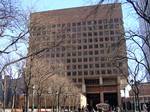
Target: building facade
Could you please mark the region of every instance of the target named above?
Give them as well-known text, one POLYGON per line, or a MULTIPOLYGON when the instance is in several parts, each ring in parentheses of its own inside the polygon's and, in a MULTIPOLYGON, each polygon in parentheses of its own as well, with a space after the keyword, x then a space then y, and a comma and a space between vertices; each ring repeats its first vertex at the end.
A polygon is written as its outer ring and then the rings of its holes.
POLYGON ((103 4, 105 5, 91 6, 73 8, 58 10, 47 11, 43 12, 39 12, 31 14, 31 28, 29 54, 35 52, 39 50, 46 49, 45 51, 36 57, 41 60, 46 60, 50 64, 58 63, 63 65, 63 69, 62 73, 67 77, 74 82, 76 86, 80 88, 87 99, 87 103, 94 107, 99 103, 105 102, 110 104, 112 106, 116 106, 121 104, 121 96, 120 91, 126 84, 126 80, 124 76, 128 76, 127 64, 127 60, 117 60, 116 56, 126 56, 126 46, 123 35, 124 33, 122 18, 121 4, 103 4))
MULTIPOLYGON (((150 21, 149 19, 149 23, 144 20, 144 19, 140 17, 140 29, 141 33, 144 37, 143 43, 145 43, 144 46, 144 51, 147 59, 145 59, 145 64, 146 62, 148 68, 149 70, 150 62, 150 45, 149 47, 150 41, 150 21)), ((150 15, 150 1, 148 0, 139 0, 139 4, 142 15, 143 13, 145 17, 148 18, 150 15)), ((148 83, 150 80, 150 71, 146 70, 146 72, 147 78, 146 76, 148 83)))

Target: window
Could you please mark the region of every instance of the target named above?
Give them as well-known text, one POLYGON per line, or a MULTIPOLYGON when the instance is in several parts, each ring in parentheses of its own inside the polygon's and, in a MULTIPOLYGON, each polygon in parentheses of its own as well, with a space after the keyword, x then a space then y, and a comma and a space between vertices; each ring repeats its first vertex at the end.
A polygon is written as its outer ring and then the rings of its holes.
POLYGON ((94 32, 94 36, 97 36, 97 32, 94 32))
POLYGON ((86 62, 87 62, 87 58, 84 58, 83 61, 86 62))
POLYGON ((101 24, 99 27, 99 30, 102 30, 103 28, 103 26, 101 24))
POLYGON ((104 54, 104 50, 100 50, 100 53, 103 54, 104 54))
POLYGON ((90 31, 92 31, 92 27, 89 26, 88 29, 90 31))
POLYGON ((113 69, 113 73, 116 74, 118 73, 117 69, 113 69))
POLYGON ((72 23, 72 26, 76 26, 76 23, 72 23))
POLYGON ((89 62, 92 62, 93 60, 93 58, 91 56, 89 59, 89 62))
POLYGON ((78 75, 82 75, 82 71, 78 71, 78 75))
POLYGON ((67 75, 70 76, 71 76, 71 72, 67 72, 67 75))
POLYGON ((98 71, 97 69, 96 74, 99 75, 100 73, 99 69, 98 71))
POLYGON ((52 24, 52 28, 55 28, 57 26, 54 24, 52 24))
POLYGON ((98 55, 99 53, 97 49, 95 52, 95 55, 98 55))
POLYGON ((102 70, 101 73, 104 74, 107 72, 104 70, 102 70))
POLYGON ((78 52, 78 56, 81 56, 83 54, 80 52, 78 52))
POLYGON ((99 61, 99 57, 95 57, 95 60, 96 62, 99 61))
POLYGON ((97 30, 97 26, 94 25, 93 28, 93 30, 97 30))
POLYGON ((99 64, 95 64, 95 67, 98 68, 99 68, 99 64))
POLYGON ((88 71, 84 71, 84 75, 88 75, 88 71))
POLYGON ((72 65, 74 66, 71 68, 76 69, 76 65, 72 65))
POLYGON ((78 58, 78 62, 82 62, 82 58, 78 58))
POLYGON ((108 74, 112 74, 111 70, 109 68, 107 71, 108 74))
POLYGON ((93 64, 91 64, 90 63, 89 68, 93 68, 93 64))
POLYGON ((102 36, 103 34, 103 32, 101 30, 99 33, 99 36, 102 36))
POLYGON ((99 41, 102 42, 103 40, 103 38, 99 38, 99 41))
POLYGON ((76 79, 72 79, 73 82, 76 82, 76 79))
POLYGON ((109 31, 104 31, 105 36, 106 35, 109 35, 109 31))
POLYGON ((101 67, 104 68, 105 67, 105 63, 101 63, 101 67))
POLYGON ((89 45, 89 49, 92 49, 93 47, 93 45, 89 45))
POLYGON ((119 63, 120 68, 123 64, 122 62, 119 62, 119 63))
POLYGON ((92 24, 96 25, 94 24, 97 24, 97 22, 98 21, 94 20, 93 19, 92 24))
POLYGON ((86 27, 82 27, 84 32, 85 31, 86 31, 87 28, 86 27))
POLYGON ((87 49, 87 45, 85 45, 84 44, 83 49, 87 49))
POLYGON ((76 61, 75 57, 74 59, 73 57, 72 62, 75 63, 76 61))
POLYGON ((59 57, 59 54, 56 54, 56 57, 59 57))
POLYGON ((61 57, 64 57, 64 53, 63 54, 62 52, 61 57))
POLYGON ((89 75, 94 75, 94 71, 89 71, 89 75))
POLYGON ((85 84, 90 85, 95 85, 99 84, 99 79, 85 79, 85 84))
POLYGON ((113 29, 114 27, 113 23, 112 25, 111 23, 109 26, 110 29, 113 29))
POLYGON ((70 56, 72 55, 69 53, 67 53, 68 58, 70 56))
POLYGON ((88 55, 88 52, 86 51, 83 52, 84 55, 88 55))
POLYGON ((115 18, 114 21, 116 23, 118 23, 119 19, 117 18, 115 18))
POLYGON ((114 31, 110 31, 110 35, 114 35, 114 31))
POLYGON ((92 38, 89 38, 88 41, 90 43, 92 43, 92 38))
POLYGON ((104 46, 104 44, 100 44, 100 48, 103 48, 104 46))
POLYGON ((94 38, 94 42, 98 42, 98 38, 94 38))
POLYGON ((76 76, 76 72, 74 70, 72 74, 74 76, 76 76))
POLYGON ((67 67, 67 69, 70 69, 71 68, 68 64, 67 67))
POLYGON ((94 48, 98 48, 98 44, 96 44, 95 43, 94 48))
POLYGON ((98 20, 98 23, 101 24, 102 24, 102 20, 98 20))
POLYGON ((109 38, 107 37, 105 37, 105 41, 109 41, 109 38))
POLYGON ((104 24, 108 23, 108 21, 109 20, 105 19, 103 21, 104 24))
POLYGON ((82 69, 82 65, 78 65, 78 69, 82 69))
POLYGON ((56 55, 52 54, 51 53, 51 57, 54 57, 56 55))
POLYGON ((77 27, 76 31, 77 29, 77 32, 79 32, 81 31, 81 27, 77 27))
POLYGON ((108 29, 108 25, 104 25, 104 29, 108 29))
POLYGON ((101 57, 101 61, 106 61, 105 57, 101 57))
POLYGON ((81 49, 83 48, 80 46, 78 46, 79 51, 81 49))
POLYGON ((84 64, 84 69, 87 69, 88 67, 87 63, 85 66, 84 64))
POLYGON ((83 33, 83 37, 87 37, 87 33, 83 33))
POLYGON ((80 26, 81 24, 81 22, 79 22, 78 21, 77 26, 80 26))
POLYGON ((93 55, 93 51, 89 51, 89 55, 93 55))
POLYGON ((88 21, 87 24, 90 25, 91 25, 92 21, 88 21))
POLYGON ((112 42, 113 41, 115 40, 114 37, 110 37, 112 42))
POLYGON ((92 36, 92 33, 90 32, 88 32, 88 36, 92 36))
POLYGON ((86 25, 86 22, 84 21, 83 20, 82 25, 86 25))
POLYGON ((81 43, 81 40, 80 39, 76 40, 79 42, 77 43, 81 43))
POLYGON ((67 63, 70 63, 72 61, 69 59, 67 59, 67 63))
POLYGON ((76 56, 76 52, 74 52, 73 51, 72 56, 76 56))
POLYGON ((82 78, 81 80, 79 77, 78 82, 82 82, 82 78))
POLYGON ((87 39, 83 39, 83 42, 86 43, 87 43, 87 39))
POLYGON ((107 63, 107 67, 111 67, 111 63, 107 63))

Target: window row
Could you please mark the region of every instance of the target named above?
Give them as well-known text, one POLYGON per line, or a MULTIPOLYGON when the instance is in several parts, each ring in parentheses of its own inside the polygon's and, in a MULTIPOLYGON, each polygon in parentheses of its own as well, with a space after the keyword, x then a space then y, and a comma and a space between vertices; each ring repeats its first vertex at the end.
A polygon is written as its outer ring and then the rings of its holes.
POLYGON ((119 70, 115 69, 105 69, 101 70, 97 70, 93 71, 95 70, 83 71, 74 71, 70 72, 72 71, 69 72, 68 70, 67 75, 70 76, 74 76, 79 75, 77 76, 88 75, 99 75, 103 74, 101 75, 106 74, 118 74, 119 72, 119 70))
MULTIPOLYGON (((114 63, 108 63, 110 62, 106 63, 102 63, 98 64, 100 63, 92 64, 85 64, 81 65, 83 64, 79 65, 74 65, 70 66, 72 65, 67 65, 67 70, 71 70, 80 69, 88 69, 99 68, 103 68, 107 67, 105 68, 114 67, 114 63)), ((119 63, 120 67, 122 66, 122 63, 119 63)), ((86 58, 83 58, 87 60, 83 60, 86 61, 88 60, 86 58)), ((95 60, 96 61, 98 57, 96 57, 95 60)), ((81 61, 81 60, 80 59, 80 61, 81 61)))
POLYGON ((90 25, 88 26, 93 25, 91 26, 95 25, 108 24, 118 23, 122 23, 122 19, 120 18, 114 18, 110 19, 105 19, 93 20, 85 21, 75 22, 69 23, 57 24, 53 24, 38 26, 32 26, 32 29, 30 30, 35 31, 39 31, 49 29, 61 28, 72 27, 79 26, 90 25))

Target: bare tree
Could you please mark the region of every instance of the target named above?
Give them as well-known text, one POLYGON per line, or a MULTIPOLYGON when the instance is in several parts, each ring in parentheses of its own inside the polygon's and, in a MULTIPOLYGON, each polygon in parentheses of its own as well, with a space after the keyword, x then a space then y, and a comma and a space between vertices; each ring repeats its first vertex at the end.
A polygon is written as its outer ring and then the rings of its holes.
MULTIPOLYGON (((119 69, 121 74, 122 73, 126 77, 127 81, 134 93, 136 102, 137 102, 137 109, 139 112, 141 111, 139 97, 139 87, 141 83, 142 82, 146 79, 145 78, 150 76, 150 57, 149 59, 150 53, 150 45, 149 41, 150 33, 150 18, 149 13, 150 9, 149 4, 150 6, 150 1, 148 0, 138 0, 140 1, 132 0, 99 0, 99 4, 111 2, 109 3, 122 3, 122 5, 129 5, 131 9, 134 13, 135 15, 129 15, 134 18, 135 21, 140 21, 140 27, 139 29, 135 30, 135 28, 129 29, 126 28, 126 32, 121 34, 126 38, 124 39, 120 39, 120 42, 116 43, 116 45, 120 45, 122 41, 126 41, 127 45, 127 51, 126 49, 127 54, 126 56, 124 55, 114 55, 114 61, 117 60, 123 61, 124 60, 128 60, 129 62, 128 69, 129 73, 129 77, 124 73, 121 72, 120 66, 116 65, 119 69), (135 16, 136 14, 137 16, 135 16), (137 18, 138 17, 138 20, 137 18)), ((138 28, 138 26, 134 26, 136 27, 138 28)), ((112 10, 113 12, 113 7, 112 10)))
POLYGON ((56 109, 60 110, 62 108, 64 109, 69 106, 76 107, 77 107, 79 103, 78 101, 80 100, 76 100, 80 97, 79 96, 80 93, 77 87, 73 85, 75 84, 71 83, 71 81, 66 78, 68 77, 63 77, 62 73, 61 75, 55 74, 57 75, 55 75, 48 79, 49 81, 48 80, 49 84, 49 88, 48 92, 50 95, 51 101, 51 105, 53 109, 53 111, 56 109), (72 101, 74 102, 71 102, 72 101))

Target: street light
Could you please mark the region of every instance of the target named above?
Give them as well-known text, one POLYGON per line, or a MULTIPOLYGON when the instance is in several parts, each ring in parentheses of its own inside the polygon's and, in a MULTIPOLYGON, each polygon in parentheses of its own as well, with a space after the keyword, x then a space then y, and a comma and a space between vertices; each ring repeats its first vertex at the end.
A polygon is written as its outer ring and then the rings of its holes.
POLYGON ((34 99, 35 89, 35 85, 33 85, 32 88, 32 112, 34 112, 34 99))
POLYGON ((127 112, 127 108, 126 101, 126 88, 124 88, 124 98, 125 108, 125 112, 127 112))

